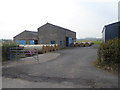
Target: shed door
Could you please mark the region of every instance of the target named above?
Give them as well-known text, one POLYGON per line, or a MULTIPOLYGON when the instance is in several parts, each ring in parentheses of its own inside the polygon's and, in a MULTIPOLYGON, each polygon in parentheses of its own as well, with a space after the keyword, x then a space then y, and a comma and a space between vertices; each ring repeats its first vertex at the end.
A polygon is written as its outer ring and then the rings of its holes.
POLYGON ((69 46, 70 46, 72 42, 72 38, 69 37, 69 46))
POLYGON ((34 40, 30 40, 30 45, 34 45, 34 40))
POLYGON ((17 43, 20 44, 26 45, 26 40, 18 40, 17 43))

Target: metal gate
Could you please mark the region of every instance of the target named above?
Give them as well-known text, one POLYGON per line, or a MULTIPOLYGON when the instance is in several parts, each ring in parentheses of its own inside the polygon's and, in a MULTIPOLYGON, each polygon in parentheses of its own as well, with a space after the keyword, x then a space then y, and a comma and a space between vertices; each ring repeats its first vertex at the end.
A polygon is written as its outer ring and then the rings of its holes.
POLYGON ((11 59, 9 60, 14 59, 18 59, 18 60, 22 58, 24 59, 24 58, 29 56, 30 57, 31 56, 38 61, 39 61, 38 52, 38 50, 37 49, 29 50, 24 50, 24 48, 20 47, 13 47, 9 49, 10 53, 9 58, 11 59), (37 58, 33 56, 37 55, 37 58))

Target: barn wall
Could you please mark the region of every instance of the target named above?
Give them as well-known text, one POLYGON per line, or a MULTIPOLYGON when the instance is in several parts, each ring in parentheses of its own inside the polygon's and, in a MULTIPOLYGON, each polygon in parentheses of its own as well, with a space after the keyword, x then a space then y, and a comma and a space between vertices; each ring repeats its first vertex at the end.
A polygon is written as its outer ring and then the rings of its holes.
POLYGON ((38 31, 35 35, 33 32, 29 31, 24 31, 18 35, 14 37, 14 41, 17 42, 19 40, 25 40, 26 42, 26 44, 35 44, 31 41, 36 40, 38 40, 38 44, 53 44, 55 41, 55 44, 58 44, 62 46, 63 47, 67 46, 66 45, 66 38, 68 38, 70 42, 69 43, 69 44, 73 42, 76 38, 76 33, 71 31, 58 26, 56 26, 48 23, 44 25, 39 28, 38 27, 38 31))
POLYGON ((76 38, 76 33, 68 30, 66 30, 66 37, 76 38))
POLYGON ((14 36, 14 41, 17 43, 18 40, 26 40, 26 44, 30 44, 30 40, 38 40, 37 36, 35 35, 33 35, 29 32, 25 31, 23 32, 15 37, 14 36))
POLYGON ((60 28, 56 28, 58 31, 58 44, 63 46, 64 48, 66 45, 66 36, 65 38, 66 35, 65 30, 64 30, 60 28), (61 42, 61 43, 60 44, 60 42, 61 42))
POLYGON ((47 25, 43 25, 42 27, 38 28, 38 34, 39 44, 49 44, 52 42, 50 41, 55 41, 56 43, 57 44, 58 44, 64 47, 66 46, 66 37, 70 37, 74 39, 76 39, 76 33, 62 28, 49 24, 45 24, 47 25))
POLYGON ((113 39, 117 37, 118 37, 118 32, 119 34, 118 29, 118 27, 116 26, 107 26, 105 31, 106 33, 105 37, 105 41, 113 39))
POLYGON ((51 44, 51 41, 55 41, 57 45, 58 43, 58 39, 59 41, 58 34, 58 30, 56 30, 56 28, 48 24, 47 24, 39 28, 38 29, 38 36, 39 44, 51 44))

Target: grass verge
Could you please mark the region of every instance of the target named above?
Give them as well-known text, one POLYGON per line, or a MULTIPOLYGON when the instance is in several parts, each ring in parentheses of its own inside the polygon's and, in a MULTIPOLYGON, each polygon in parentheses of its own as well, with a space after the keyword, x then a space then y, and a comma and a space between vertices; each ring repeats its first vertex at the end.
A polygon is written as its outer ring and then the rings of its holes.
POLYGON ((87 41, 76 41, 77 43, 84 42, 93 42, 95 44, 101 44, 102 42, 103 41, 99 41, 87 40, 89 41, 85 40, 87 41))

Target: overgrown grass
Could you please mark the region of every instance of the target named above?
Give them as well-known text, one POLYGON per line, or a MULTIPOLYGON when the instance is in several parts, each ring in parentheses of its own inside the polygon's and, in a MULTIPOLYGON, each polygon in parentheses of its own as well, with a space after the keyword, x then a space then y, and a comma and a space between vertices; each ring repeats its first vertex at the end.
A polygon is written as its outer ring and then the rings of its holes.
POLYGON ((2 61, 10 60, 9 59, 10 49, 8 48, 14 47, 18 47, 19 45, 13 42, 5 42, 3 43, 2 44, 2 61))
POLYGON ((93 41, 94 44, 102 44, 102 41, 93 41))
POLYGON ((87 40, 83 41, 76 41, 77 43, 84 42, 93 42, 95 44, 102 44, 102 41, 96 41, 90 40, 87 40))

